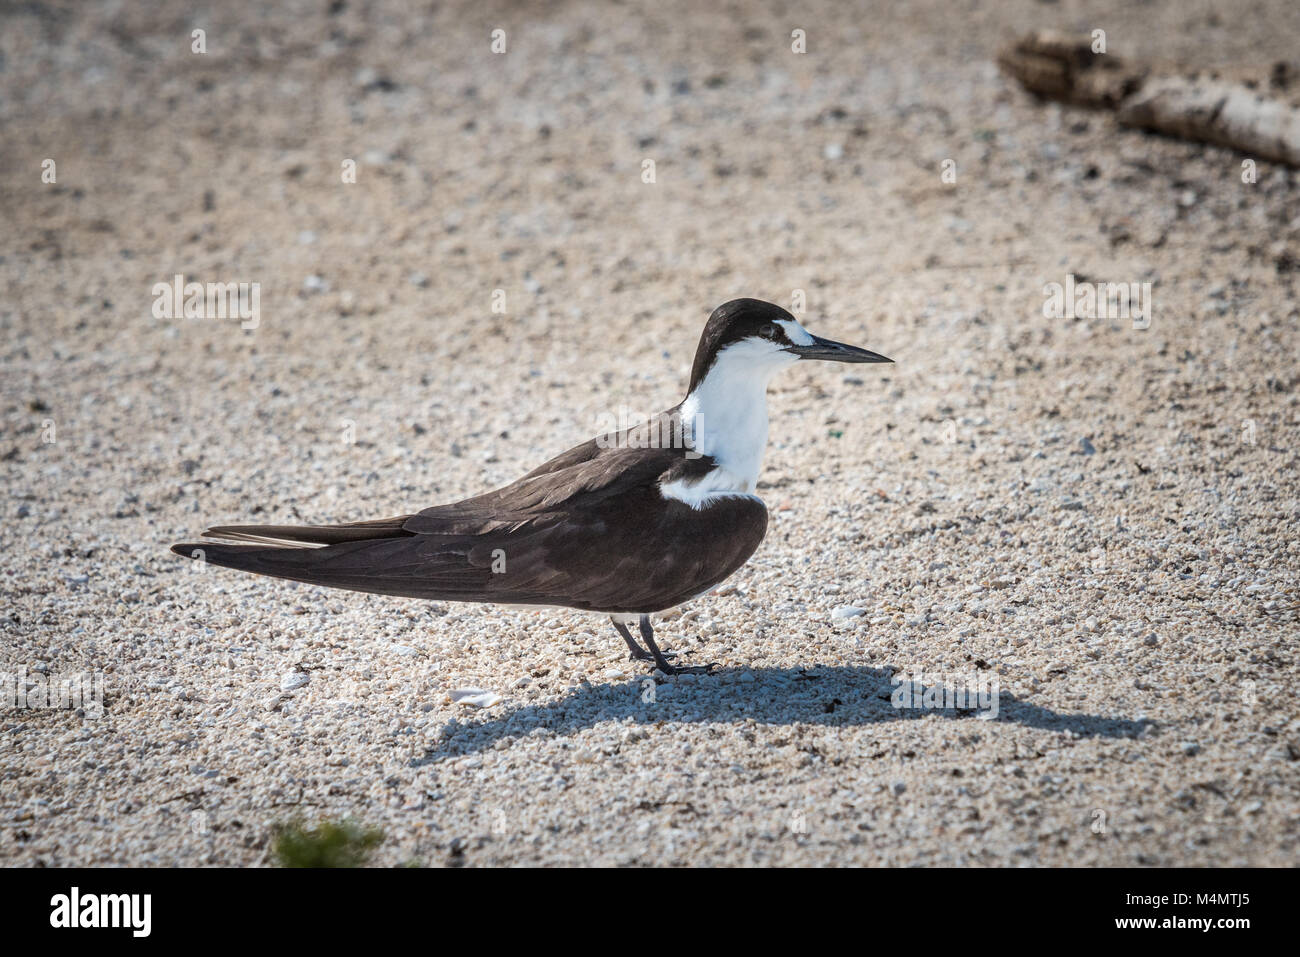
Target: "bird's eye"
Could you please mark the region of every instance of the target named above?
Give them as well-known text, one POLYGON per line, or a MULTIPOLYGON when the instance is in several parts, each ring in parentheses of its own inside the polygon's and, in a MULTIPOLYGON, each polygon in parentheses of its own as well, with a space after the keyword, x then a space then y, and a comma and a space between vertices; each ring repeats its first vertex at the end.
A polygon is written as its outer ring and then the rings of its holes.
POLYGON ((776 339, 778 336, 778 331, 776 325, 768 323, 762 326, 760 330, 760 334, 763 338, 772 339, 776 339))

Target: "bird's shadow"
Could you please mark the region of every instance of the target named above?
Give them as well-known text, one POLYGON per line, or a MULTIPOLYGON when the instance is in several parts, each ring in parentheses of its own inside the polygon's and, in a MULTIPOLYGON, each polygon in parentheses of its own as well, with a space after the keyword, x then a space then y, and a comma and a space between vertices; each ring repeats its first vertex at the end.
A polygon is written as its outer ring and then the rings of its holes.
POLYGON ((608 721, 626 724, 693 723, 757 723, 779 727, 798 723, 834 727, 852 727, 938 715, 964 724, 972 734, 991 724, 1011 723, 1044 730, 1070 732, 1079 737, 1135 738, 1150 724, 1149 720, 1057 711, 1019 699, 1004 690, 990 698, 996 673, 977 672, 955 686, 985 690, 985 698, 969 698, 961 708, 962 699, 944 695, 955 684, 917 681, 886 667, 837 666, 833 667, 723 669, 706 678, 655 678, 649 675, 597 684, 584 683, 562 698, 542 704, 506 702, 504 714, 479 720, 452 719, 442 726, 438 745, 411 763, 416 767, 490 749, 500 740, 533 734, 564 735, 608 721))

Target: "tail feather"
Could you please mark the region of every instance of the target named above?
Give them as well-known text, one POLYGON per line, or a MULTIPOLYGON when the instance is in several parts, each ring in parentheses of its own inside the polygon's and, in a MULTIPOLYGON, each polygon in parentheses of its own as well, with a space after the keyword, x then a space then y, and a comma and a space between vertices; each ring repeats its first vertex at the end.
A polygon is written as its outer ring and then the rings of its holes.
POLYGON ((410 516, 399 516, 392 518, 328 526, 255 525, 212 527, 203 532, 204 537, 229 541, 253 543, 265 545, 324 546, 348 542, 405 537, 412 534, 403 528, 410 516))
POLYGON ((214 565, 304 583, 400 597, 471 601, 484 600, 491 577, 490 569, 468 560, 468 548, 453 548, 433 556, 423 550, 426 543, 409 534, 389 534, 354 540, 344 539, 328 545, 317 542, 295 548, 277 544, 229 544, 218 542, 195 542, 172 545, 173 553, 214 565))

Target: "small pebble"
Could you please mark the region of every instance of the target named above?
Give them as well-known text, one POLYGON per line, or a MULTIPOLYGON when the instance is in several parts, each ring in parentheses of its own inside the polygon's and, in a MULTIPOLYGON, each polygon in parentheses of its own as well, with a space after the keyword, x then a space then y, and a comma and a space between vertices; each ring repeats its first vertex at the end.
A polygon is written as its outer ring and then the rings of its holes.
POLYGON ((831 619, 845 619, 857 617, 867 613, 867 609, 854 606, 841 606, 834 609, 831 613, 831 619))

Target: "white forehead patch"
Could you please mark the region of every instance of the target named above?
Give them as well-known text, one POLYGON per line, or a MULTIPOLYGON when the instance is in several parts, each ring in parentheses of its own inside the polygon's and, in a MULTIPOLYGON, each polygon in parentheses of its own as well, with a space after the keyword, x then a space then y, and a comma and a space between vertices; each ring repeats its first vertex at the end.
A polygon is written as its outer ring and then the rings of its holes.
POLYGON ((789 340, 796 345, 811 345, 814 341, 812 335, 800 324, 795 320, 776 320, 776 323, 784 329, 789 340))

